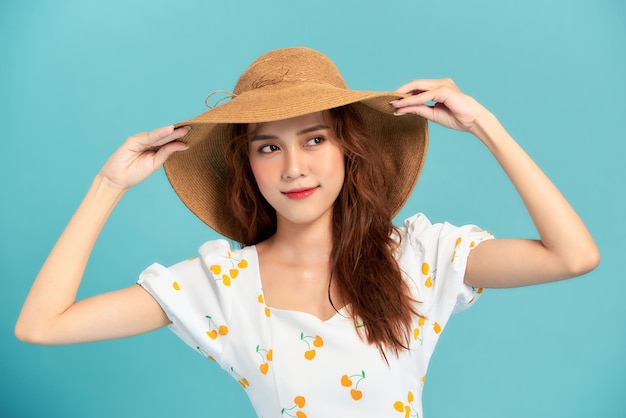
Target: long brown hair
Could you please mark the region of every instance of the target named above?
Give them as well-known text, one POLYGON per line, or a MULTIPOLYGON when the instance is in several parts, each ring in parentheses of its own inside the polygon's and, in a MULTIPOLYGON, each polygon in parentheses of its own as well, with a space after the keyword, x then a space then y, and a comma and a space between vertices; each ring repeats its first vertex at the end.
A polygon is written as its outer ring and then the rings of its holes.
MULTIPOLYGON (((360 117, 354 108, 350 105, 328 110, 336 138, 345 155, 345 180, 341 191, 335 202, 333 210, 331 275, 343 300, 349 308, 357 330, 363 333, 368 342, 377 346, 384 357, 386 349, 396 354, 401 350, 408 349, 412 319, 417 313, 415 305, 394 255, 398 245, 399 234, 393 225, 387 197, 381 190, 387 190, 391 185, 386 184, 383 175, 385 168, 379 148, 369 137, 360 117)), ((255 182, 249 162, 247 125, 236 124, 231 127, 232 140, 229 145, 230 180, 226 203, 244 233, 243 245, 257 244, 272 236, 276 230, 276 213, 262 196, 255 182)))

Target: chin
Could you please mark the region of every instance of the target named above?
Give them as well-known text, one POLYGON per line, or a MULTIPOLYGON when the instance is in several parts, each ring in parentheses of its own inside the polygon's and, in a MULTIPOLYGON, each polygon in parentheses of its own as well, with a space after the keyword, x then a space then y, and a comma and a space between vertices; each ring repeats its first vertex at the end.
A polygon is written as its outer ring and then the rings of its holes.
POLYGON ((291 225, 299 227, 305 227, 312 226, 323 223, 326 224, 330 223, 332 213, 332 209, 324 212, 315 212, 303 213, 303 211, 299 211, 298 213, 284 214, 278 216, 278 225, 284 224, 285 225, 291 225))

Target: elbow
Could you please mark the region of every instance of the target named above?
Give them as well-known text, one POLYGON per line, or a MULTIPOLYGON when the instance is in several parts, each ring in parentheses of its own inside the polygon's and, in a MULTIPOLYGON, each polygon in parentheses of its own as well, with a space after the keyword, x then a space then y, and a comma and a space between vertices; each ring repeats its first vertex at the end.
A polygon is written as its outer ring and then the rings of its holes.
POLYGON ((33 334, 25 327, 18 321, 14 328, 14 333, 17 339, 23 342, 28 343, 34 343, 33 334))
POLYGON ((31 344, 37 344, 37 339, 34 333, 26 327, 24 326, 18 321, 14 328, 14 333, 17 339, 23 342, 31 344))
POLYGON ((18 320, 14 328, 14 333, 17 339, 23 342, 30 344, 44 345, 47 344, 43 333, 37 330, 37 328, 23 323, 23 321, 18 320))
POLYGON ((575 256, 570 259, 567 265, 568 276, 571 277, 581 276, 594 270, 600 264, 600 254, 598 249, 594 243, 590 248, 577 252, 575 256))
POLYGON ((596 268, 600 263, 600 253, 597 247, 594 246, 593 250, 589 252, 586 258, 586 265, 585 263, 582 275, 583 274, 590 272, 596 268))

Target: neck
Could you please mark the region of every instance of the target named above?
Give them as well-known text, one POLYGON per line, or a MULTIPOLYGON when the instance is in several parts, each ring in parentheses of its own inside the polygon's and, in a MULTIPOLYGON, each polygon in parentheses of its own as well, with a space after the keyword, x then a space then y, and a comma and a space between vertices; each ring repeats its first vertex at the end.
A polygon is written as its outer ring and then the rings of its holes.
POLYGON ((324 261, 326 264, 330 259, 333 245, 332 240, 332 231, 331 216, 327 216, 311 224, 301 225, 288 222, 279 218, 277 224, 277 232, 270 238, 264 244, 280 252, 286 259, 315 262, 319 262, 324 261))

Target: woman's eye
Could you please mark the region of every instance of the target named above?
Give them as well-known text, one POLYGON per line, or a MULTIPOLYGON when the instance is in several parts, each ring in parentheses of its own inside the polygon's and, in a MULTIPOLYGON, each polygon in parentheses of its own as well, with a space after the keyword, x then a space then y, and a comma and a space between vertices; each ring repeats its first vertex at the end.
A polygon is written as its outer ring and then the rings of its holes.
POLYGON ((266 145, 263 145, 257 150, 261 153, 271 153, 276 151, 279 149, 276 145, 270 144, 266 145))
POLYGON ((322 143, 325 139, 323 137, 319 136, 318 137, 314 137, 308 140, 306 143, 307 146, 318 145, 322 143))

